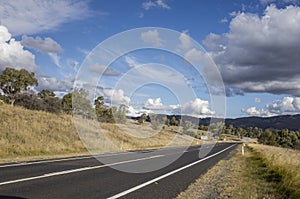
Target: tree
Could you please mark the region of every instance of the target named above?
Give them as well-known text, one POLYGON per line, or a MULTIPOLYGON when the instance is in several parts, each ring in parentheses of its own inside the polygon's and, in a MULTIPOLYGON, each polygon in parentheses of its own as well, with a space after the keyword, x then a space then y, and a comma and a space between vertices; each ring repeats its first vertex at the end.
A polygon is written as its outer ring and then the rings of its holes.
POLYGON ((62 108, 65 113, 70 114, 72 113, 72 93, 67 93, 69 94, 64 95, 62 99, 62 108))
POLYGON ((9 98, 9 102, 13 105, 18 94, 28 90, 31 86, 37 86, 39 81, 35 78, 35 74, 33 72, 31 73, 24 69, 18 70, 11 68, 6 68, 0 76, 0 87, 5 95, 9 98))
POLYGON ((47 90, 49 89, 45 89, 41 91, 37 94, 38 96, 39 97, 43 99, 47 98, 48 97, 55 97, 56 96, 54 92, 47 90))
POLYGON ((179 121, 177 120, 175 116, 173 116, 170 121, 170 125, 174 126, 178 126, 179 125, 179 121))
POLYGON ((184 121, 183 124, 182 128, 183 127, 183 129, 182 129, 184 134, 188 134, 189 129, 192 128, 193 125, 191 121, 184 121))
POLYGON ((118 110, 116 107, 109 107, 105 105, 103 96, 100 96, 94 100, 95 109, 96 115, 98 121, 103 122, 116 123, 114 122, 121 123, 125 123, 126 121, 126 111, 127 107, 125 105, 121 105, 118 110))
POLYGON ((147 115, 144 113, 139 117, 138 122, 139 123, 141 124, 145 122, 147 118, 147 115))
POLYGON ((164 124, 164 125, 169 126, 170 126, 170 121, 165 115, 163 118, 162 116, 162 120, 164 124))
POLYGON ((122 123, 122 124, 126 123, 127 119, 126 116, 126 112, 128 108, 126 105, 122 104, 123 105, 120 105, 118 109, 116 108, 113 109, 113 115, 115 119, 116 122, 118 123, 122 123))
POLYGON ((89 100, 87 99, 88 93, 86 90, 82 89, 73 89, 75 90, 71 93, 66 94, 62 99, 62 107, 65 113, 70 114, 72 113, 77 115, 81 115, 81 116, 86 118, 91 116, 93 111, 92 105, 91 104, 89 100))
POLYGON ((150 114, 149 115, 149 116, 151 124, 151 128, 155 130, 157 130, 161 128, 162 124, 163 121, 158 119, 156 114, 152 113, 150 114))

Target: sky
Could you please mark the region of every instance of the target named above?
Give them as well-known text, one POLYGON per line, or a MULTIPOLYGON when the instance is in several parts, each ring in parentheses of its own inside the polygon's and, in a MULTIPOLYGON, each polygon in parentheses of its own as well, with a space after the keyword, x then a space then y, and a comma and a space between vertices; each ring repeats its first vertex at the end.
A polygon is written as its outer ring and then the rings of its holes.
POLYGON ((224 117, 231 118, 250 116, 271 116, 300 113, 300 0, 256 0, 252 1, 240 0, 225 1, 221 0, 200 1, 196 0, 133 0, 129 1, 113 0, 108 1, 100 0, 89 1, 69 0, 62 1, 30 0, 25 1, 19 0, 10 1, 0 0, 0 72, 9 67, 19 69, 23 68, 36 74, 40 85, 33 89, 37 92, 47 88, 61 97, 71 91, 74 85, 94 85, 93 97, 103 95, 107 104, 117 105, 126 104, 129 108, 128 115, 137 116, 144 112, 175 114, 179 113, 201 117, 217 116, 220 108, 224 117), (123 47, 141 46, 145 48, 121 54, 123 47), (108 54, 108 49, 118 54, 108 54), (107 46, 112 41, 113 45, 107 46))

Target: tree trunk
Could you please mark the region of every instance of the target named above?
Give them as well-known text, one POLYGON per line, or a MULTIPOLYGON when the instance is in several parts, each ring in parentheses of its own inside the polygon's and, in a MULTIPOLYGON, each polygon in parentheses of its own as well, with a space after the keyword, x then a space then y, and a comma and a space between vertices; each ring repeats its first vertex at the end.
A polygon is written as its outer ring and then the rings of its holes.
POLYGON ((14 107, 15 99, 10 99, 10 103, 12 107, 13 105, 14 107))

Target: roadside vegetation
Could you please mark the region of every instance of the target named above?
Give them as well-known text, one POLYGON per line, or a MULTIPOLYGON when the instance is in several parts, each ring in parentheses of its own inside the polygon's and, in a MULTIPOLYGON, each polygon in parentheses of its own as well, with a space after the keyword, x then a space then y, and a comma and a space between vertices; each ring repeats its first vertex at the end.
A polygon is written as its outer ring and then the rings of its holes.
POLYGON ((295 199, 300 198, 300 178, 299 174, 300 156, 300 151, 256 144, 249 144, 246 148, 244 157, 241 153, 241 146, 240 146, 229 154, 228 159, 222 160, 205 174, 198 179, 183 192, 178 195, 176 199, 191 198, 202 198, 200 199, 216 198, 225 199, 223 198, 244 199, 256 199, 260 198, 271 199, 295 199))
MULTIPOLYGON (((0 107, 0 162, 4 162, 22 160, 26 160, 34 158, 43 158, 67 156, 88 154, 88 152, 80 139, 76 129, 74 125, 72 116, 64 113, 56 114, 43 111, 30 110, 17 106, 13 106, 3 103, 0 107)), ((175 137, 176 139, 172 146, 181 145, 187 145, 193 142, 193 144, 200 144, 200 141, 189 136, 185 135, 179 135, 176 128, 164 128, 159 131, 152 130, 151 123, 147 122, 142 124, 143 130, 141 134, 141 125, 137 121, 128 119, 125 124, 120 124, 100 122, 94 120, 79 118, 75 118, 75 120, 80 120, 78 128, 87 132, 85 135, 90 137, 88 139, 95 141, 88 144, 95 144, 95 148, 91 145, 89 149, 93 149, 97 152, 103 152, 142 149, 156 148, 168 145, 175 137), (106 139, 99 139, 99 136, 104 136, 106 139)))

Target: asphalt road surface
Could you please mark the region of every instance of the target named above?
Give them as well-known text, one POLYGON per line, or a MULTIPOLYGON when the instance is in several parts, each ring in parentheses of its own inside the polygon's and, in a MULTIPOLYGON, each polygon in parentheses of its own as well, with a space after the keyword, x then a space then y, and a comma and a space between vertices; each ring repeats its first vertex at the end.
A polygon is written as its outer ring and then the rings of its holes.
POLYGON ((0 165, 0 198, 10 199, 11 198, 33 198, 42 199, 53 198, 57 199, 62 198, 98 198, 161 198, 166 199, 176 197, 179 193, 183 191, 202 174, 203 174, 220 160, 226 158, 229 152, 236 147, 237 143, 218 143, 213 148, 209 145, 196 146, 185 149, 181 147, 177 148, 170 148, 162 150, 151 150, 104 154, 97 156, 97 159, 91 156, 69 158, 7 164, 0 165), (201 153, 208 154, 202 157, 199 157, 199 149, 201 153), (100 159, 102 163, 97 160, 100 159))

